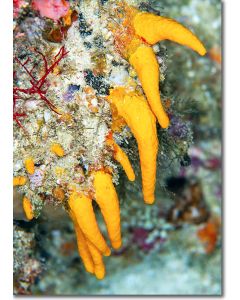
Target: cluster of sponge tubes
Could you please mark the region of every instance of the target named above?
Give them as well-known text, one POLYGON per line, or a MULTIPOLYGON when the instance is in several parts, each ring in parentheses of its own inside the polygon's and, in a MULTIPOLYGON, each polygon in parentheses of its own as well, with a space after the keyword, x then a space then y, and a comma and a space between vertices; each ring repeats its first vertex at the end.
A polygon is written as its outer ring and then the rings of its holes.
MULTIPOLYGON (((206 52, 204 46, 192 32, 180 24, 173 20, 148 13, 137 12, 134 15, 132 22, 135 34, 133 44, 128 45, 128 49, 126 52, 126 58, 135 70, 141 83, 145 96, 122 87, 117 87, 111 90, 107 100, 116 107, 117 112, 125 121, 129 127, 137 141, 139 152, 142 177, 142 184, 143 196, 145 203, 150 204, 154 203, 155 197, 156 163, 158 148, 158 141, 156 127, 156 117, 162 129, 169 127, 169 119, 161 102, 159 87, 159 68, 156 57, 150 46, 160 41, 167 39, 189 47, 203 56, 206 52)), ((106 256, 110 255, 110 250, 103 238, 98 228, 90 200, 84 196, 74 195, 69 198, 69 204, 71 208, 70 213, 74 223, 77 236, 79 251, 86 269, 88 271, 95 274, 98 279, 103 279, 105 272, 102 255, 106 256)), ((121 246, 120 219, 120 213, 117 195, 111 180, 111 175, 107 174, 102 171, 97 171, 94 176, 95 200, 99 205, 105 221, 112 246, 116 249, 121 246)), ((119 146, 115 143, 113 139, 108 137, 106 142, 114 148, 114 157, 123 167, 129 180, 134 181, 135 175, 127 156, 119 146)))
MULTIPOLYGON (((169 127, 169 119, 162 104, 159 89, 159 67, 154 52, 150 46, 162 40, 170 40, 189 47, 201 55, 205 55, 206 51, 203 45, 193 33, 183 26, 175 21, 167 18, 137 11, 133 9, 132 25, 134 32, 132 43, 128 44, 125 57, 135 70, 141 83, 145 96, 122 87, 117 87, 111 90, 107 100, 114 106, 118 113, 125 121, 131 130, 138 143, 142 177, 142 184, 143 196, 145 203, 150 204, 154 203, 155 198, 156 162, 158 147, 158 141, 156 127, 156 117, 162 129, 169 127)), ((74 225, 76 233, 79 252, 86 270, 94 275, 99 279, 105 278, 105 269, 103 261, 103 256, 109 256, 111 251, 99 229, 92 206, 92 199, 84 194, 73 192, 68 199, 69 213, 74 225)), ((121 245, 120 212, 118 197, 113 184, 111 175, 102 170, 92 172, 95 193, 94 197, 100 208, 106 224, 109 237, 113 248, 118 249, 121 245)), ((135 175, 127 156, 121 148, 114 141, 110 136, 106 138, 106 143, 113 148, 114 157, 122 166, 129 180, 134 181, 135 175)), ((32 218, 30 201, 24 199, 23 205, 28 219, 32 218)), ((26 165, 28 173, 32 173, 32 161, 27 161, 26 165)), ((24 184, 20 179, 15 178, 15 185, 20 185, 24 184)), ((56 155, 61 156, 58 152, 56 155)))
MULTIPOLYGON (((87 196, 77 193, 72 193, 68 201, 69 207, 69 214, 73 221, 77 238, 78 247, 79 253, 83 261, 85 268, 88 272, 93 273, 98 279, 102 279, 105 274, 105 269, 102 257, 101 255, 108 256, 112 253, 100 231, 93 211, 92 200, 87 196)), ((97 171, 92 174, 93 178, 93 184, 95 191, 95 199, 100 208, 102 214, 107 227, 109 237, 113 248, 117 249, 121 247, 120 211, 118 197, 112 182, 111 175, 102 171, 97 171)))

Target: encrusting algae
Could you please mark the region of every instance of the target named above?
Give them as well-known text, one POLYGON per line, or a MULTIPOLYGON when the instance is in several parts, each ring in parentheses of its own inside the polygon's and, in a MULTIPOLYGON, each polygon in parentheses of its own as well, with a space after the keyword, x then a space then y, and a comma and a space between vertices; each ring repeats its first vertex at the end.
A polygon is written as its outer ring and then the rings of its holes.
MULTIPOLYGON (((73 223, 76 234, 79 253, 87 272, 94 274, 99 279, 103 279, 105 275, 103 256, 111 255, 111 250, 99 228, 93 208, 93 199, 97 203, 103 216, 112 248, 118 249, 122 246, 120 219, 120 210, 118 196, 114 186, 117 181, 117 164, 121 165, 129 181, 135 181, 135 173, 127 154, 118 144, 117 135, 122 133, 127 125, 137 142, 140 160, 143 198, 146 204, 153 204, 155 200, 155 190, 158 148, 157 121, 165 130, 171 122, 162 102, 159 88, 160 74, 158 60, 151 46, 163 40, 169 40, 188 47, 203 56, 206 52, 204 46, 192 32, 177 22, 168 18, 141 11, 121 1, 108 1, 108 9, 101 11, 104 17, 99 21, 93 12, 92 18, 104 29, 100 40, 97 23, 94 27, 88 24, 89 11, 85 3, 80 3, 78 8, 79 20, 71 19, 72 11, 77 8, 65 8, 57 18, 69 27, 65 37, 61 39, 61 49, 58 44, 59 40, 54 41, 48 50, 52 58, 52 65, 48 64, 51 60, 39 51, 35 51, 44 67, 39 80, 33 71, 35 67, 29 68, 30 59, 24 62, 18 59, 15 60, 23 74, 22 80, 18 77, 18 85, 14 90, 14 110, 16 153, 13 184, 23 193, 23 206, 27 219, 31 220, 39 214, 37 210, 51 198, 66 209, 73 223), (102 54, 105 60, 100 70, 91 71, 93 57, 97 57, 89 45, 89 52, 84 48, 91 40, 101 51, 101 43, 109 48, 109 56, 102 54), (121 77, 115 76, 113 59, 126 67, 121 77), (33 95, 37 99, 26 100, 22 95, 33 95), (33 87, 25 88, 23 83, 29 80, 33 87), (140 83, 130 74, 135 71, 140 83), (22 114, 23 106, 30 108, 22 114)), ((56 19, 41 8, 41 2, 35 1, 42 17, 56 19)))

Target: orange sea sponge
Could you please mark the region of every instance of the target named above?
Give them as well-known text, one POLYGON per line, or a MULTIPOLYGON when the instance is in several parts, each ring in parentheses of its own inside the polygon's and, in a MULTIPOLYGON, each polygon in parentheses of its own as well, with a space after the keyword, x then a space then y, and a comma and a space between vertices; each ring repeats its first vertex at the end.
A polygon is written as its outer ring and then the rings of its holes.
POLYGON ((156 176, 156 162, 158 147, 158 143, 156 127, 156 119, 150 109, 147 102, 144 97, 133 92, 129 92, 121 88, 116 88, 110 91, 110 95, 108 96, 108 100, 117 107, 119 115, 123 117, 130 128, 133 134, 137 141, 139 151, 142 175, 142 181, 144 201, 149 204, 153 203, 155 199, 154 195, 156 176))

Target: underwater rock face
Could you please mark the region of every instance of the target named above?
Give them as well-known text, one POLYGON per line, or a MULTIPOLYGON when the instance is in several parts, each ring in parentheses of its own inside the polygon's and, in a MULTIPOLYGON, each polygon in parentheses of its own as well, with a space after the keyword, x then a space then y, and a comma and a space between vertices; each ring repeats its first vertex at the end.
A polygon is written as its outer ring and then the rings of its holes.
POLYGON ((13 268, 14 290, 14 294, 27 295, 31 295, 31 286, 39 276, 43 270, 43 266, 40 260, 34 258, 34 254, 36 246, 35 243, 35 237, 33 233, 29 232, 23 230, 19 225, 15 224, 14 226, 13 243, 13 251, 14 261, 13 268))
MULTIPOLYGON (((136 176, 131 161, 135 156, 128 158, 128 149, 122 149, 120 145, 135 137, 138 147, 141 170, 143 201, 148 204, 154 204, 157 165, 158 139, 157 125, 161 127, 161 131, 179 139, 179 143, 184 143, 183 157, 185 159, 188 146, 189 128, 175 114, 170 102, 161 93, 159 87, 164 80, 164 74, 160 74, 158 61, 164 61, 164 57, 157 57, 152 46, 161 40, 170 40, 190 48, 203 56, 206 52, 204 46, 192 32, 174 20, 148 12, 140 12, 137 2, 130 3, 119 1, 102 1, 102 5, 96 5, 95 1, 51 1, 45 6, 46 2, 34 1, 33 6, 53 30, 59 29, 61 37, 54 40, 54 34, 51 35, 51 42, 42 34, 38 43, 22 51, 18 42, 15 46, 14 101, 14 177, 13 184, 23 196, 23 208, 29 221, 39 216, 44 205, 62 206, 72 219, 76 233, 79 252, 86 270, 101 280, 105 275, 103 256, 111 255, 111 250, 99 228, 94 213, 92 199, 98 204, 104 219, 112 248, 117 249, 121 247, 120 207, 115 185, 119 184, 121 166, 130 181, 134 181, 136 176), (78 17, 73 18, 73 11, 78 17), (59 19, 59 23, 52 22, 59 19)), ((22 32, 22 38, 26 44, 33 38, 34 32, 22 32)), ((22 31, 21 21, 16 30, 22 31)))

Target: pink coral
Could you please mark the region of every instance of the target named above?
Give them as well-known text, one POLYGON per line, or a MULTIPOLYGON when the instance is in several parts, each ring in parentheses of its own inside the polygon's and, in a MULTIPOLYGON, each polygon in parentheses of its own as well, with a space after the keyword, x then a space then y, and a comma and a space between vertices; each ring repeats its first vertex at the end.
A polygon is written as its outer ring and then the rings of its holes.
POLYGON ((62 17, 66 15, 68 11, 70 6, 68 1, 64 0, 33 0, 32 4, 34 9, 39 11, 41 16, 50 18, 54 20, 57 20, 62 17))

